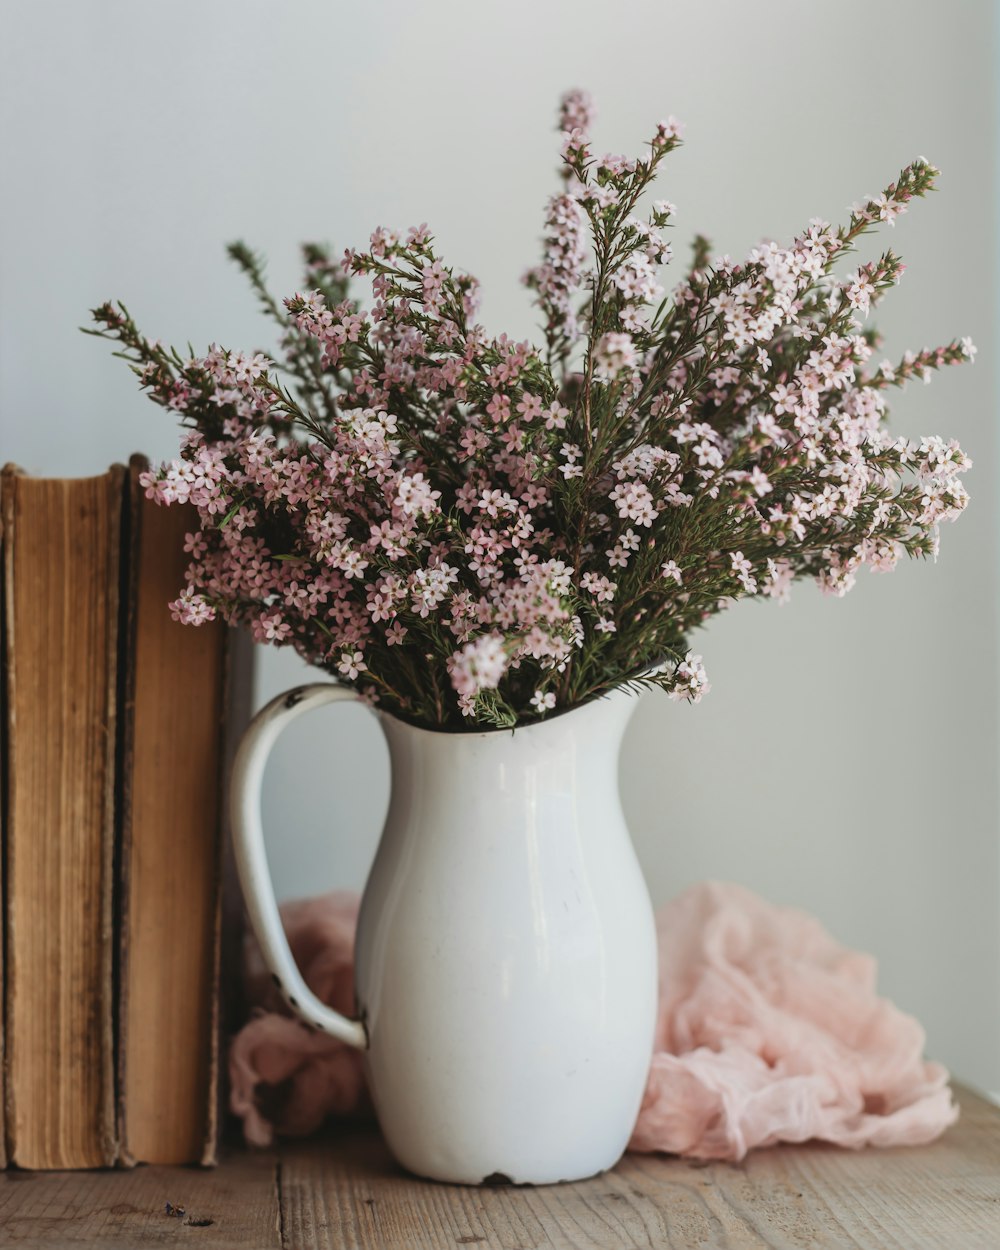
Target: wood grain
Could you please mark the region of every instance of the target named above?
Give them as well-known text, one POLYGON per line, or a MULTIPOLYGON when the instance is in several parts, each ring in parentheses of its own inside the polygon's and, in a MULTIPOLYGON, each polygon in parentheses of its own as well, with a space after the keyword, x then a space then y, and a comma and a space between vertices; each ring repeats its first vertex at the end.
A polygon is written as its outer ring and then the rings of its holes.
POLYGON ((0 1176, 0 1245, 35 1250, 60 1250, 64 1247, 91 1245, 105 1250, 174 1245, 209 1250, 277 1250, 282 1247, 276 1179, 278 1168, 275 1153, 268 1151, 233 1154, 216 1170, 160 1166, 141 1167, 125 1171, 41 1173, 8 1172, 0 1176), (185 1209, 183 1215, 168 1215, 166 1204, 185 1209))
POLYGON ((10 1172, 0 1176, 0 1244, 42 1250, 89 1244, 105 1248, 180 1245, 216 1250, 456 1250, 707 1250, 996 1250, 1000 1245, 1000 1110, 968 1091, 959 1091, 963 1119, 938 1142, 925 1147, 852 1153, 816 1144, 754 1152, 742 1165, 703 1165, 657 1156, 628 1155, 613 1172, 583 1183, 539 1188, 449 1186, 416 1180, 398 1170, 372 1126, 345 1125, 310 1140, 285 1143, 276 1151, 232 1154, 215 1172, 152 1166, 127 1172, 34 1174, 10 1172), (183 1219, 166 1215, 166 1202, 187 1208, 183 1219))
POLYGON ((287 1144, 282 1148, 281 1191, 284 1246, 296 1250, 436 1250, 469 1245, 484 1250, 683 1250, 845 1250, 996 1250, 1000 1245, 1000 1110, 963 1090, 961 1123, 930 1147, 852 1152, 816 1145, 778 1148, 753 1154, 741 1165, 702 1165, 656 1156, 630 1155, 611 1173, 583 1183, 551 1187, 478 1189, 429 1184, 404 1175, 392 1162, 375 1130, 337 1132, 321 1142, 287 1144))

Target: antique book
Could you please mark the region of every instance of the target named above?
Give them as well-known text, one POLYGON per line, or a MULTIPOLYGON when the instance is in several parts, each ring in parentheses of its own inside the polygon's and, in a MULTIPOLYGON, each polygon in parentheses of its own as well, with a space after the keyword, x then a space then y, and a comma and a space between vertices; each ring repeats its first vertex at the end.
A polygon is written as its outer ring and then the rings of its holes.
POLYGON ((185 534, 198 529, 197 511, 187 506, 162 507, 146 499, 138 478, 148 464, 142 457, 133 457, 130 466, 126 645, 120 765, 121 825, 121 882, 119 1030, 119 1124, 122 1163, 215 1163, 219 1122, 220 1044, 219 962, 227 725, 235 731, 247 720, 228 715, 233 698, 249 698, 249 652, 220 621, 193 628, 173 620, 168 605, 184 588, 185 534))
POLYGON ((9 1161, 23 1168, 82 1168, 113 1165, 118 1155, 114 1089, 113 898, 115 830, 115 753, 120 614, 120 577, 125 469, 117 465, 101 476, 72 480, 31 478, 8 465, 0 482, 4 538, 7 787, 5 796, 6 920, 5 1016, 6 1024, 6 1125, 9 1161))

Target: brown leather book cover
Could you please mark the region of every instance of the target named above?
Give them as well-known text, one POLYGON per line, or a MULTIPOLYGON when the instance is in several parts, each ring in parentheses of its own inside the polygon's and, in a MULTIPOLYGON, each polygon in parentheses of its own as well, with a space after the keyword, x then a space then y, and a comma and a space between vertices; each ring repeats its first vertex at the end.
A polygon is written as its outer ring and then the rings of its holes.
MULTIPOLYGON (((196 510, 184 506, 161 507, 146 499, 137 479, 148 463, 141 456, 130 461, 130 515, 128 601, 120 787, 122 818, 119 1028, 119 1119, 122 1163, 215 1163, 219 1120, 220 1020, 219 979, 225 740, 230 679, 229 632, 221 622, 192 628, 172 620, 168 605, 184 587, 185 535, 199 528, 196 510)), ((248 686, 249 672, 244 665, 238 679, 248 686)))
POLYGON ((120 611, 120 554, 125 471, 120 465, 97 477, 69 480, 30 478, 7 466, 1 484, 4 536, 7 766, 6 825, 6 1123, 9 1160, 24 1169, 86 1168, 112 1165, 118 1157, 114 1099, 113 893, 115 825, 114 779, 120 611))

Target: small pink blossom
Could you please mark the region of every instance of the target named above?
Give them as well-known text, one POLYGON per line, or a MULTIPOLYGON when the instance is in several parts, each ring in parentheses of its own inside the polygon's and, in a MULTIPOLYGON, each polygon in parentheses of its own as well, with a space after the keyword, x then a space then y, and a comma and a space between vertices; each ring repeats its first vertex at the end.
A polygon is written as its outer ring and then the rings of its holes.
POLYGON ((468 643, 449 659, 448 665, 453 687, 461 695, 473 697, 482 690, 497 688, 509 664, 503 639, 499 634, 493 633, 468 643))
POLYGON ((609 332, 602 337, 597 345, 594 357, 597 376, 608 381, 615 379, 621 372, 634 366, 637 359, 636 349, 630 335, 618 332, 609 332))
POLYGON ((594 106, 592 98, 589 92, 583 90, 575 89, 564 94, 560 103, 560 129, 564 131, 572 131, 576 130, 585 133, 590 129, 594 115, 594 106))
POLYGON ((702 661, 702 656, 689 653, 676 669, 668 692, 670 698, 676 701, 686 701, 697 704, 711 689, 702 661))
POLYGON ((615 505, 621 518, 632 520, 645 527, 651 527, 656 518, 657 512, 655 500, 648 486, 641 482, 621 482, 615 485, 610 494, 609 498, 615 505))
POLYGON ((199 625, 215 620, 216 614, 214 607, 200 594, 189 587, 174 601, 169 606, 172 618, 182 624, 199 625))
POLYGON ((363 654, 359 649, 352 652, 344 652, 337 665, 338 671, 349 681, 355 680, 367 667, 364 661, 363 654))
POLYGON ((570 415, 569 410, 561 405, 557 402, 553 402, 545 411, 545 430, 562 429, 566 427, 566 420, 570 415))
POLYGON ((292 631, 289 622, 283 619, 280 611, 263 612, 253 623, 253 634, 255 641, 281 643, 289 639, 292 631))
POLYGON ((537 713, 541 714, 556 707, 556 696, 554 692, 550 691, 536 690, 530 701, 530 705, 537 713))
POLYGON ((672 115, 660 122, 657 127, 656 135, 653 141, 653 147, 662 146, 672 140, 680 139, 685 128, 684 124, 672 115))
POLYGON ((617 588, 617 584, 609 578, 603 575, 587 571, 583 576, 580 583, 582 588, 593 596, 596 602, 609 602, 614 599, 617 588))

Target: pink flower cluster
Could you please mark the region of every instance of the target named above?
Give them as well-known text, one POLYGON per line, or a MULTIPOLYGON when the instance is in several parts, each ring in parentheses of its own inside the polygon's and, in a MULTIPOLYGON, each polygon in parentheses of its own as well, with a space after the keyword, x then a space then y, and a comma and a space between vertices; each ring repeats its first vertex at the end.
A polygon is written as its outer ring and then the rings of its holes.
POLYGON ((697 240, 691 265, 665 301, 662 282, 674 205, 658 199, 644 218, 637 206, 682 133, 673 117, 659 124, 642 157, 591 154, 589 97, 573 92, 562 102, 563 187, 546 208, 543 262, 525 276, 543 318, 544 347, 489 334, 475 319, 479 284, 443 263, 424 224, 403 235, 379 227, 364 251, 348 251, 339 266, 315 244, 306 248, 306 289, 280 304, 267 293, 259 261, 239 243, 229 249, 281 330, 280 361, 216 348, 192 359, 145 339, 120 304, 94 310, 100 333, 117 340, 152 398, 188 425, 179 458, 148 475, 146 492, 163 504, 193 504, 201 523, 189 537, 187 585, 172 607, 179 620, 196 625, 217 616, 248 624, 257 640, 288 646, 397 714, 436 729, 510 725, 584 702, 629 679, 662 686, 675 698, 696 702, 710 689, 700 657, 689 651, 690 631, 738 598, 761 595, 784 602, 794 579, 810 575, 830 594, 844 595, 862 566, 887 572, 902 554, 937 554, 937 526, 961 512, 967 497, 959 478, 970 462, 954 442, 892 438, 885 429, 887 391, 975 354, 967 338, 871 368, 878 338, 865 319, 904 271, 892 251, 839 277, 833 271, 860 235, 896 216, 934 184, 934 167, 918 160, 880 195, 854 206, 847 227, 815 220, 787 246, 764 242, 739 263, 697 240), (348 294, 351 278, 368 279, 374 299, 367 309, 348 294))

